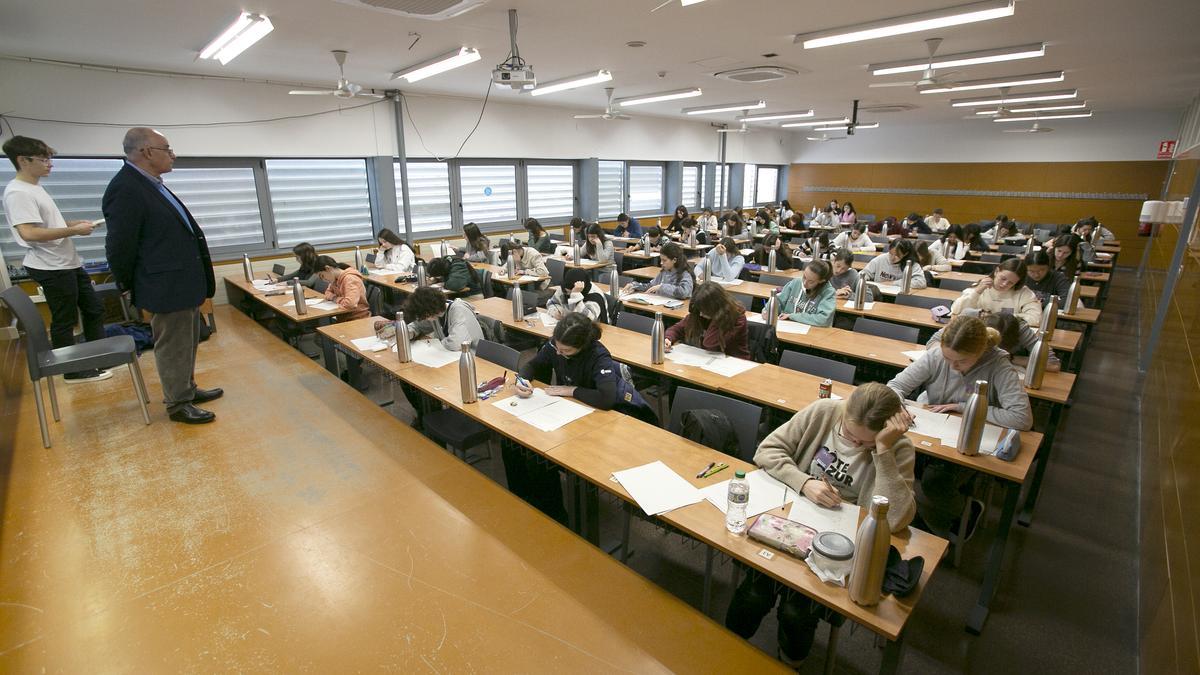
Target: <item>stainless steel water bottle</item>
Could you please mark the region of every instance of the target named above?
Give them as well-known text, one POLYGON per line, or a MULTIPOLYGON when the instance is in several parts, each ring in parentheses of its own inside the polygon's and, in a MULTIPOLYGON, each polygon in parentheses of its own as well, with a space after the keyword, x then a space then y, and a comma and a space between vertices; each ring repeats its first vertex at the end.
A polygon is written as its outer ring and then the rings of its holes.
POLYGON ((1041 329, 1045 334, 1048 339, 1053 337, 1056 326, 1058 312, 1060 304, 1059 296, 1052 294, 1042 313, 1041 329))
POLYGON ((861 274, 859 277, 858 283, 855 289, 854 304, 855 309, 861 310, 865 310, 866 299, 867 295, 867 281, 861 274))
POLYGON ((780 303, 778 295, 778 289, 772 289, 772 290, 764 308, 765 317, 768 325, 773 329, 777 328, 780 317, 781 311, 780 303))
POLYGON ((292 291, 295 310, 298 315, 307 315, 307 310, 306 299, 304 289, 299 280, 297 279, 292 281, 292 291))
POLYGON ((1043 330, 1039 334, 1039 338, 1030 352, 1024 379, 1025 387, 1031 389, 1040 389, 1045 375, 1050 349, 1047 333, 1043 330))
POLYGON ((882 597, 882 588, 890 545, 890 527, 887 520, 889 505, 887 497, 876 494, 872 499, 868 514, 859 527, 856 537, 853 564, 848 583, 848 592, 852 601, 862 606, 873 606, 878 604, 882 597))
POLYGON ((399 363, 407 363, 412 360, 411 345, 408 333, 408 326, 404 318, 403 312, 397 312, 394 323, 396 338, 396 347, 399 363))
POLYGON ((767 272, 773 273, 777 271, 777 249, 771 248, 768 253, 767 262, 767 272))
POLYGON ((1069 287, 1068 294, 1065 304, 1064 313, 1069 314, 1074 314, 1077 310, 1080 298, 1081 280, 1081 275, 1077 273, 1069 287))
POLYGON ((989 383, 984 380, 976 380, 975 385, 975 391, 971 394, 963 408, 961 424, 957 442, 957 452, 969 456, 979 455, 979 447, 987 417, 989 383))
POLYGON ((651 332, 651 363, 656 365, 664 363, 665 358, 665 329, 661 312, 655 312, 655 317, 651 332))
POLYGON ((428 285, 428 278, 424 260, 418 259, 416 263, 416 275, 418 287, 424 287, 428 285))
POLYGON ((477 402, 477 381, 474 355, 471 351, 469 341, 463 341, 461 345, 461 352, 459 362, 460 390, 463 403, 467 404, 477 402))
POLYGON ((912 287, 912 279, 914 272, 914 261, 910 260, 905 264, 901 286, 900 293, 906 295, 911 293, 912 287))
POLYGON ((520 321, 524 320, 523 294, 519 285, 514 283, 511 288, 509 296, 512 310, 512 317, 514 321, 520 321))
POLYGON ((248 254, 243 254, 242 259, 242 266, 246 282, 251 282, 253 279, 253 268, 248 254))

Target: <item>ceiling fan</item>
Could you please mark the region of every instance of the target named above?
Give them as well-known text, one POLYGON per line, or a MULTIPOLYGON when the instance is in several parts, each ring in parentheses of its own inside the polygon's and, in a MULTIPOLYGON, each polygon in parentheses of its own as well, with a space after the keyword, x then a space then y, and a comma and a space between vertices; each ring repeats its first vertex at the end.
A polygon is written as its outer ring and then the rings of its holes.
POLYGON ((348 98, 361 97, 382 99, 385 95, 370 93, 362 93, 363 86, 347 81, 344 74, 344 65, 348 52, 344 50, 333 50, 332 53, 339 69, 339 78, 335 88, 331 90, 295 90, 289 91, 289 95, 330 95, 341 98, 348 98))
MULTIPOLYGON (((748 126, 747 122, 743 121, 738 127, 731 128, 725 127, 717 130, 718 133, 735 133, 739 134, 750 133, 756 131, 748 126)), ((749 114, 749 110, 743 110, 742 115, 744 116, 749 114)))
POLYGON ((1004 133, 1044 133, 1053 132, 1054 128, 1044 127, 1040 127, 1039 122, 1034 122, 1031 128, 1027 129, 1005 129, 1001 131, 1004 133))
POLYGON ((929 64, 923 72, 921 78, 915 81, 878 83, 868 84, 869 88, 906 87, 922 87, 939 84, 946 84, 948 76, 960 72, 960 70, 947 71, 937 76, 936 71, 932 66, 933 58, 943 39, 939 38, 930 38, 925 40, 929 55, 929 64))
POLYGON ((820 135, 822 136, 806 136, 805 140, 809 141, 818 142, 823 142, 841 140, 846 140, 847 136, 837 136, 831 137, 825 134, 820 135))
POLYGON ((630 120, 630 116, 614 110, 612 100, 613 98, 614 88, 609 87, 605 89, 607 97, 607 104, 604 113, 600 114, 579 114, 572 116, 576 119, 602 119, 607 121, 616 120, 630 120))

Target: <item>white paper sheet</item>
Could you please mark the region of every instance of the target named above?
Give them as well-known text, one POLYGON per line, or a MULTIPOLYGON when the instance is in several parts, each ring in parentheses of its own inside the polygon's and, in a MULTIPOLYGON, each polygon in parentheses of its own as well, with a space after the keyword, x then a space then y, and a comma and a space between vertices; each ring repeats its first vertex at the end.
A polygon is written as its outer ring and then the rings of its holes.
POLYGON ((427 340, 413 340, 410 344, 413 362, 432 368, 439 368, 459 360, 461 352, 447 350, 439 341, 427 340))
POLYGON ((521 418, 525 422, 545 432, 551 432, 591 413, 593 409, 569 399, 554 396, 555 400, 551 404, 542 408, 535 413, 521 418))
POLYGON ((732 357, 725 356, 714 360, 702 368, 710 372, 727 377, 733 377, 752 369, 759 365, 754 361, 732 357))
MULTIPOLYGON (((1004 430, 1000 427, 989 423, 985 425, 979 446, 979 453, 989 455, 994 454, 1004 430)), ((951 448, 957 448, 958 433, 961 426, 961 417, 950 416, 950 420, 953 427, 952 433, 948 433, 941 438, 942 445, 951 448)))
POLYGON ((805 335, 809 333, 811 326, 807 324, 781 319, 778 324, 776 329, 777 333, 784 333, 805 335))
POLYGON ((509 397, 493 403, 494 406, 519 418, 554 403, 555 397, 548 396, 544 389, 534 388, 533 395, 528 398, 522 398, 515 396, 509 397))
MULTIPOLYGON (((764 471, 760 469, 750 472, 746 476, 750 489, 749 493, 750 497, 747 507, 746 517, 750 518, 784 505, 796 499, 797 493, 764 471)), ((725 514, 727 507, 729 479, 700 489, 706 500, 725 514)))
POLYGON ((902 354, 912 361, 916 361, 918 359, 924 354, 926 350, 912 350, 908 351, 903 351, 902 354))
POLYGON ((685 344, 681 344, 672 346, 671 350, 665 353, 665 358, 670 361, 677 364, 698 367, 704 367, 710 364, 717 358, 723 356, 722 354, 708 351, 685 344))
MULTIPOLYGON (((873 309, 875 302, 865 302, 863 309, 865 311, 869 311, 873 309)), ((855 302, 852 300, 845 302, 844 307, 847 309, 855 309, 855 302)))
POLYGON ((386 350, 389 346, 388 342, 380 340, 373 336, 356 339, 352 339, 351 342, 358 350, 365 352, 376 352, 386 350))
MULTIPOLYGON (((324 300, 306 299, 306 307, 309 309, 314 309, 328 311, 339 309, 339 305, 333 301, 324 300)), ((286 307, 295 307, 295 300, 287 301, 283 306, 286 307)))
POLYGON ((894 296, 899 294, 901 290, 901 286, 895 285, 876 284, 877 288, 884 294, 894 296))
POLYGON ((554 318, 548 313, 539 311, 537 315, 544 327, 551 328, 557 325, 558 319, 554 318))
POLYGON ((684 301, 654 294, 640 293, 633 293, 621 297, 621 301, 632 300, 644 301, 647 304, 655 306, 680 307, 684 301))
POLYGON ((788 519, 807 525, 820 532, 831 531, 838 532, 848 537, 851 541, 855 540, 859 523, 860 507, 844 502, 836 508, 826 508, 818 505, 805 497, 801 497, 792 501, 792 505, 788 514, 788 519))
POLYGON ((613 477, 633 498, 647 515, 657 515, 702 501, 703 497, 700 492, 685 479, 660 461, 656 461, 648 464, 613 473, 613 477))
POLYGON ((743 280, 739 279, 727 280, 720 278, 715 278, 712 280, 723 286, 737 286, 742 284, 743 280))
MULTIPOLYGON (((938 439, 943 446, 951 448, 957 448, 957 441, 962 422, 962 417, 945 413, 936 413, 924 408, 918 403, 911 401, 905 401, 906 407, 914 417, 916 423, 911 430, 916 433, 938 439)), ((992 424, 986 423, 980 443, 980 453, 985 454, 993 454, 1004 432, 1003 428, 992 424)))

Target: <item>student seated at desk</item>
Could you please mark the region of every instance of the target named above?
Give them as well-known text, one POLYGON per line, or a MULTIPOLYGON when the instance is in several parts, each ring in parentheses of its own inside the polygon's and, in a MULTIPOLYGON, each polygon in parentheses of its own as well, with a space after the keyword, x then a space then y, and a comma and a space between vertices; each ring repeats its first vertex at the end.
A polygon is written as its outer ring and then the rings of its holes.
POLYGON ((930 216, 925 218, 924 222, 933 233, 942 233, 951 225, 950 221, 944 217, 944 210, 941 208, 935 208, 930 216))
MULTIPOLYGON (((959 413, 973 391, 975 380, 985 380, 989 383, 987 421, 998 426, 1024 431, 1032 428, 1033 418, 1029 398, 1007 352, 999 348, 1001 335, 977 317, 960 316, 953 319, 943 331, 939 345, 930 348, 886 385, 906 399, 923 389, 917 401, 935 412, 959 413)), ((931 532, 945 538, 957 528, 957 522, 967 503, 962 490, 973 474, 971 469, 932 459, 923 471, 917 494, 918 512, 931 532)), ((973 499, 968 517, 968 534, 972 533, 983 511, 983 503, 973 499)))
POLYGON ((389 229, 385 228, 379 231, 378 240, 379 248, 374 251, 375 257, 374 267, 378 269, 385 269, 400 275, 408 275, 412 273, 415 267, 416 259, 414 252, 401 238, 389 229))
MULTIPOLYGON (((830 282, 835 291, 836 299, 849 299, 853 296, 858 284, 860 274, 852 266, 854 258, 853 253, 846 249, 837 249, 832 252, 829 259, 832 271, 830 282)), ((871 293, 869 285, 867 291, 867 301, 871 301, 871 293)))
POLYGON ((769 254, 773 249, 776 253, 776 269, 782 271, 793 269, 793 253, 789 246, 785 243, 779 234, 771 232, 765 235, 761 243, 755 246, 749 262, 758 265, 765 271, 769 265, 769 254))
POLYGON ((830 236, 828 231, 821 231, 812 238, 801 240, 801 244, 797 247, 802 256, 812 256, 814 240, 820 248, 822 259, 829 259, 835 249, 832 245, 830 236))
MULTIPOLYGON (((825 399, 813 402, 764 439, 755 453, 754 462, 766 472, 795 490, 800 497, 823 507, 857 508, 868 503, 874 495, 886 496, 889 502, 887 521, 892 532, 903 532, 915 515, 913 488, 915 449, 905 434, 912 420, 897 395, 879 382, 860 385, 845 401, 825 399)), ((802 594, 774 581, 770 576, 750 569, 735 592, 725 618, 725 626, 747 640, 757 632, 763 618, 778 603, 778 655, 788 666, 797 667, 809 655, 818 623, 822 618, 840 624, 845 619, 802 594)))
MULTIPOLYGON (((670 241, 668 237, 663 233, 661 229, 655 226, 651 226, 644 231, 644 239, 649 241, 651 251, 659 251, 661 247, 670 241)), ((635 245, 630 249, 635 250, 640 249, 640 246, 635 245)))
POLYGON ((545 256, 554 253, 555 249, 555 242, 551 239, 549 235, 535 218, 527 218, 524 223, 524 227, 528 233, 528 246, 545 256))
POLYGON ((1024 285, 1027 273, 1025 263, 1017 258, 1008 258, 995 267, 991 275, 983 278, 973 286, 965 289, 960 297, 954 301, 951 307, 952 317, 964 314, 973 316, 1006 313, 1014 314, 1025 323, 1036 329, 1041 323, 1042 305, 1035 293, 1024 285))
POLYGON ((715 246, 709 251, 705 258, 706 262, 706 280, 722 280, 731 281, 739 278, 745 263, 744 259, 736 242, 732 237, 726 236, 715 246))
POLYGON ((835 248, 842 248, 854 250, 864 250, 875 251, 875 245, 866 232, 866 227, 863 223, 856 223, 851 225, 850 229, 837 235, 832 242, 835 248))
POLYGON ((428 276, 435 282, 440 281, 446 291, 453 293, 466 292, 470 294, 482 293, 482 280, 478 271, 465 259, 451 256, 437 257, 430 261, 427 267, 428 276))
POLYGON ((483 331, 473 307, 463 299, 455 299, 448 304, 445 294, 439 289, 427 286, 416 289, 408 298, 404 306, 404 314, 408 323, 410 338, 415 339, 428 336, 439 341, 444 348, 451 351, 459 351, 463 342, 470 342, 472 350, 484 336, 483 331))
POLYGON ((614 236, 639 238, 643 236, 644 232, 642 227, 637 219, 632 217, 625 213, 620 213, 617 217, 617 225, 614 231, 614 236))
POLYGON ((1081 240, 1097 245, 1103 245, 1115 239, 1115 235, 1110 231, 1103 227, 1096 218, 1093 216, 1078 220, 1071 232, 1081 238, 1081 240), (1098 238, 1098 241, 1093 241, 1094 238, 1098 238))
POLYGON ((547 311, 554 319, 561 319, 574 311, 586 315, 589 319, 603 323, 610 323, 608 300, 605 295, 595 289, 592 284, 590 271, 578 268, 569 268, 565 270, 562 284, 546 302, 547 311))
POLYGON ((793 212, 792 215, 784 219, 781 223, 781 227, 787 229, 800 231, 806 229, 805 218, 804 214, 800 212, 793 212))
POLYGON ((475 223, 471 222, 464 225, 463 230, 466 242, 463 257, 470 262, 481 262, 485 263, 489 262, 490 256, 490 242, 487 236, 483 234, 475 223))
POLYGON ((904 220, 905 228, 908 233, 917 234, 933 234, 932 230, 927 223, 923 220, 919 214, 912 212, 904 220))
MULTIPOLYGON (((1012 314, 991 314, 985 320, 985 324, 999 333, 998 347, 1009 355, 1015 367, 1024 369, 1028 362, 1028 353, 1038 341, 1038 332, 1024 323, 1012 314)), ((1061 362, 1052 349, 1047 355, 1047 372, 1061 372, 1061 362)), ((936 331, 925 346, 929 348, 939 345, 945 328, 936 331)))
MULTIPOLYGON (((601 327, 580 313, 572 313, 559 320, 549 341, 542 346, 535 356, 520 369, 520 374, 527 381, 556 382, 555 386, 547 386, 544 391, 551 396, 572 397, 587 405, 600 410, 614 410, 658 426, 657 416, 631 383, 624 379, 621 370, 601 341, 601 327)), ((510 443, 504 443, 503 458, 508 486, 510 490, 561 523, 567 522, 557 467, 510 443)), ((517 396, 524 398, 532 395, 532 389, 517 383, 517 396)))
POLYGON ((549 285, 549 272, 544 257, 540 252, 533 248, 509 241, 501 242, 499 261, 500 266, 505 266, 510 255, 514 257, 518 274, 526 274, 534 276, 547 277, 547 279, 537 284, 535 288, 544 289, 549 285))
POLYGON ((651 281, 642 283, 634 282, 627 284, 624 290, 628 292, 642 292, 660 295, 677 299, 686 299, 691 297, 695 283, 694 273, 683 249, 677 244, 672 242, 664 245, 659 254, 661 270, 651 281))
MULTIPOLYGON (((606 266, 613 264, 613 242, 607 238, 603 230, 597 222, 586 227, 586 242, 583 248, 583 254, 588 259, 593 260, 606 266)), ((567 258, 572 254, 568 252, 567 258)))
POLYGON ((751 359, 748 344, 748 331, 744 308, 738 303, 718 283, 701 283, 694 292, 690 302, 687 316, 666 330, 665 343, 668 352, 674 344, 685 344, 738 358, 751 359))
POLYGON ((706 232, 711 229, 716 230, 718 227, 718 222, 716 216, 711 208, 703 208, 701 215, 697 220, 697 226, 700 232, 706 232))
POLYGON ((990 251, 990 246, 983 237, 981 229, 978 223, 970 223, 963 228, 963 242, 967 245, 968 251, 973 251, 983 253, 990 251))
POLYGON ((700 227, 698 222, 692 218, 687 218, 681 224, 681 229, 678 235, 679 244, 686 245, 690 239, 694 234, 696 244, 699 245, 707 244, 709 240, 708 234, 700 227))
POLYGON ((679 234, 682 230, 682 223, 690 217, 688 210, 684 205, 678 205, 674 212, 673 216, 666 229, 668 234, 672 233, 679 234))
POLYGON ((1004 214, 1000 214, 996 218, 991 228, 983 233, 983 238, 988 244, 1001 245, 1006 243, 1004 240, 1009 237, 1014 237, 1019 235, 1015 222, 1011 220, 1004 214))
MULTIPOLYGON (((781 316, 796 322, 829 328, 833 324, 836 307, 836 291, 830 283, 832 268, 828 262, 821 260, 814 260, 806 264, 801 277, 791 280, 783 289, 779 296, 781 316)), ((764 313, 763 319, 768 320, 764 313)))
POLYGON ((1026 286, 1037 296, 1043 307, 1047 304, 1052 295, 1058 295, 1061 302, 1065 302, 1071 281, 1058 270, 1053 269, 1050 254, 1044 250, 1032 252, 1024 258, 1027 273, 1026 286))
POLYGON ((1073 279, 1077 272, 1081 271, 1082 263, 1082 255, 1080 251, 1080 238, 1073 234, 1058 235, 1050 244, 1053 252, 1051 263, 1053 270, 1058 272, 1068 279, 1073 279))
MULTIPOLYGON (((918 261, 924 271, 928 273, 939 272, 946 272, 952 269, 951 263, 938 251, 931 246, 929 241, 923 240, 918 240, 915 244, 915 254, 918 261)), ((927 276, 927 283, 929 280, 929 276, 927 276)))
POLYGON ((779 218, 781 223, 788 221, 793 216, 795 212, 788 199, 782 199, 780 205, 779 218))
POLYGON ((931 251, 935 251, 948 260, 964 260, 968 254, 968 248, 963 239, 964 235, 961 225, 951 225, 944 233, 940 239, 930 244, 931 251))
POLYGON ((895 239, 890 242, 887 251, 873 258, 860 275, 869 282, 892 285, 899 285, 904 275, 905 267, 909 261, 913 262, 911 289, 922 289, 927 287, 926 279, 915 253, 915 246, 912 240, 904 239, 895 239))
POLYGON ((305 241, 294 246, 292 250, 295 257, 299 264, 298 269, 291 273, 276 277, 272 275, 276 282, 285 283, 295 279, 303 286, 323 292, 325 288, 325 283, 321 282, 317 274, 317 262, 318 256, 314 247, 305 241))
POLYGON ((779 230, 779 224, 771 215, 767 209, 759 209, 755 215, 756 226, 761 230, 766 230, 772 233, 778 234, 779 230))
POLYGON ((839 217, 839 223, 843 225, 852 225, 857 223, 857 215, 852 202, 847 201, 842 207, 839 217))
POLYGON ((316 263, 318 277, 328 285, 324 295, 325 300, 332 301, 344 309, 354 310, 349 314, 344 316, 342 320, 352 320, 367 317, 371 314, 367 299, 365 284, 359 271, 344 263, 339 263, 331 257, 323 255, 318 257, 316 263))
POLYGON ((830 228, 835 227, 838 223, 837 215, 832 207, 826 206, 811 222, 811 227, 824 228, 830 228))

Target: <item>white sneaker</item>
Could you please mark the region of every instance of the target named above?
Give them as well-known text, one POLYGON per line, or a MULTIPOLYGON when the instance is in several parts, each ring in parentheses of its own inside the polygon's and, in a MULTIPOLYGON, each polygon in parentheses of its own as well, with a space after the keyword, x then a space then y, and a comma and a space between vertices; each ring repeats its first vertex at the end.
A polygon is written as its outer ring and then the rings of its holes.
POLYGON ((107 370, 99 370, 94 369, 65 374, 63 380, 67 383, 78 383, 95 382, 110 379, 113 375, 111 371, 107 370))

